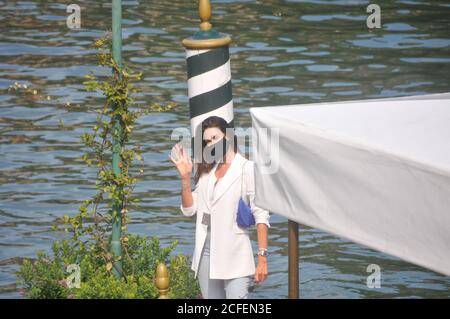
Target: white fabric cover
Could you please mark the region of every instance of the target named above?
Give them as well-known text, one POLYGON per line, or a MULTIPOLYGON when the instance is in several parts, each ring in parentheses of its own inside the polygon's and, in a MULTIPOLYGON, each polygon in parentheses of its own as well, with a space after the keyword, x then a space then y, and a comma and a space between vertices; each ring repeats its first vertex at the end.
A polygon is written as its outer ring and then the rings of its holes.
POLYGON ((254 132, 253 141, 253 159, 256 164, 256 190, 255 205, 302 224, 326 231, 446 275, 450 275, 450 93, 399 98, 331 103, 250 108, 254 132), (268 148, 270 138, 261 128, 279 128, 279 149, 268 148), (268 155, 273 162, 278 162, 278 169, 272 175, 264 172, 264 159, 268 155))

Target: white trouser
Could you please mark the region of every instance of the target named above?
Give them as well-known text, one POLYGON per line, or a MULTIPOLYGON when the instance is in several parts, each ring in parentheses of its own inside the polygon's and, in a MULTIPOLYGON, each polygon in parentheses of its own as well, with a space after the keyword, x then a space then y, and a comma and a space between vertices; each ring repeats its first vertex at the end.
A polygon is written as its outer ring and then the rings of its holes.
POLYGON ((248 299, 248 290, 251 280, 251 276, 242 277, 222 280, 222 279, 209 279, 210 261, 209 255, 210 241, 210 227, 208 227, 207 235, 203 249, 199 265, 198 276, 201 291, 204 299, 248 299))

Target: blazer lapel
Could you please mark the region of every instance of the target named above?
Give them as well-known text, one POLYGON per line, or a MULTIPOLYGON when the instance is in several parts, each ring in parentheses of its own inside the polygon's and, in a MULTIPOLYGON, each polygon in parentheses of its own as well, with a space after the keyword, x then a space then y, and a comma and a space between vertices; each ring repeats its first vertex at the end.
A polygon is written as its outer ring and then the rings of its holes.
MULTIPOLYGON (((243 156, 238 153, 236 153, 230 166, 225 174, 222 178, 217 184, 213 200, 211 203, 211 206, 220 198, 233 183, 235 180, 241 176, 242 169, 242 165, 245 160, 243 156)), ((214 186, 212 185, 208 185, 208 191, 211 192, 214 186)), ((214 180, 210 175, 210 181, 214 180)), ((215 173, 215 168, 213 173, 215 173)))
POLYGON ((211 209, 212 201, 210 200, 211 192, 213 191, 214 183, 213 173, 214 175, 217 168, 217 164, 214 165, 214 166, 208 174, 206 180, 206 186, 204 189, 204 194, 205 201, 208 207, 208 209, 211 209))

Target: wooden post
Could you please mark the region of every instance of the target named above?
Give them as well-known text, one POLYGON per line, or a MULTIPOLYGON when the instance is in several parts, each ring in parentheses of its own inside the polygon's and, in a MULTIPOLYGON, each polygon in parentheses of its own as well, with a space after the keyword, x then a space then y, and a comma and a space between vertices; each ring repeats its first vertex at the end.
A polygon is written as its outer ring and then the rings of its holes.
POLYGON ((298 229, 299 225, 295 222, 290 220, 288 222, 288 299, 299 299, 299 248, 298 229))

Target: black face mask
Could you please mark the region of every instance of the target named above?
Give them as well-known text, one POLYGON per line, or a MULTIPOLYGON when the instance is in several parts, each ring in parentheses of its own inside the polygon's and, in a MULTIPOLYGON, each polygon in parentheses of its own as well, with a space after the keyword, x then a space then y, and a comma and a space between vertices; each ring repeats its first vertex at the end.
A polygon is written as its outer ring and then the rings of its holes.
POLYGON ((231 144, 228 139, 227 140, 224 136, 223 138, 213 144, 204 147, 204 151, 203 155, 206 162, 207 163, 225 162, 225 156, 231 144))

